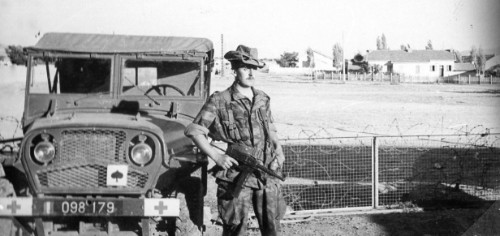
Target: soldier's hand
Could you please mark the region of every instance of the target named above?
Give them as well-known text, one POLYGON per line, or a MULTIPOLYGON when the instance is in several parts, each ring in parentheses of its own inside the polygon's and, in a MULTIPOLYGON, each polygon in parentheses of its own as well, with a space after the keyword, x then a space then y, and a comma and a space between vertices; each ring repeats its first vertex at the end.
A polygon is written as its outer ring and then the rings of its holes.
POLYGON ((229 169, 234 165, 238 166, 238 162, 236 160, 229 156, 224 154, 221 154, 214 158, 214 160, 218 166, 222 167, 225 170, 229 169))
POLYGON ((285 157, 282 155, 277 155, 276 157, 271 163, 269 168, 274 171, 275 171, 281 167, 283 166, 283 161, 284 163, 285 157))

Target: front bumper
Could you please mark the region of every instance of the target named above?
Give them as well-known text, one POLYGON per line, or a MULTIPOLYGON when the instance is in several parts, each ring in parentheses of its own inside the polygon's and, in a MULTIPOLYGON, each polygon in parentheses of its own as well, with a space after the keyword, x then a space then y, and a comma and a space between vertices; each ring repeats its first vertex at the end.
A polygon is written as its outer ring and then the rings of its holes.
POLYGON ((128 217, 137 216, 154 217, 158 216, 163 217, 174 217, 179 216, 180 208, 180 203, 179 199, 173 198, 156 198, 134 199, 98 198, 18 198, 0 198, 0 216, 130 216, 128 217))

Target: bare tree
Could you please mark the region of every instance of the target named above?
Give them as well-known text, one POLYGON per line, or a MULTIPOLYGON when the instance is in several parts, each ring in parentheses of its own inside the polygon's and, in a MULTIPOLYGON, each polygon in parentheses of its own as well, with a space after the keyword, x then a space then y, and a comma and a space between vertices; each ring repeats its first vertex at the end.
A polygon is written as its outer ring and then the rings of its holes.
POLYGON ((343 50, 342 46, 338 43, 336 43, 333 47, 333 66, 337 68, 339 68, 343 65, 341 65, 343 56, 343 50))
POLYGON ((427 44, 425 48, 427 50, 433 50, 433 46, 431 40, 428 40, 427 44))
POLYGON ((463 62, 461 53, 460 52, 456 50, 452 50, 452 51, 454 54, 455 58, 455 62, 461 63, 463 62))
POLYGON ((478 50, 477 61, 478 69, 480 73, 480 74, 484 74, 484 71, 486 63, 486 58, 483 50, 481 46, 480 46, 478 50))
POLYGON ((476 47, 474 46, 472 46, 470 53, 471 62, 476 68, 476 72, 477 74, 479 69, 478 66, 478 52, 476 47))
POLYGON ((387 48, 388 50, 386 38, 385 34, 382 34, 381 39, 382 49, 386 50, 387 48))
POLYGON ((314 54, 313 50, 309 47, 306 51, 307 57, 307 61, 309 69, 310 68, 314 68, 315 66, 314 58, 314 54))

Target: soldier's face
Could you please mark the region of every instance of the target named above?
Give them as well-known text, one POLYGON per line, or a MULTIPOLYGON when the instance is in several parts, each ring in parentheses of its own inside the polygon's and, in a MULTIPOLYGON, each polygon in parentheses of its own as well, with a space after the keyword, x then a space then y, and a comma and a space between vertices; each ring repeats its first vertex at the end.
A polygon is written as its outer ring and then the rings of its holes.
POLYGON ((235 70, 236 74, 236 80, 239 85, 246 88, 247 87, 253 87, 255 83, 255 79, 253 76, 253 72, 255 69, 254 67, 248 66, 244 66, 235 70))

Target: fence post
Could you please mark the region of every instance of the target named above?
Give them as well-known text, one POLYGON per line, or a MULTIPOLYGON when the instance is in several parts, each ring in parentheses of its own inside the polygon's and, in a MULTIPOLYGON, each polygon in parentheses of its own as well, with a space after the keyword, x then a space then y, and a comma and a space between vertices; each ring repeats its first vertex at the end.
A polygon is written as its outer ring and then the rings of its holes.
POLYGON ((373 183, 372 192, 372 198, 373 200, 372 205, 375 210, 379 207, 379 194, 378 190, 379 186, 379 171, 378 162, 379 164, 378 146, 377 137, 373 137, 372 144, 372 179, 373 183))
POLYGON ((470 86, 470 81, 471 75, 469 73, 468 78, 468 83, 470 86))
POLYGON ((490 86, 492 83, 492 75, 490 73, 490 86))

